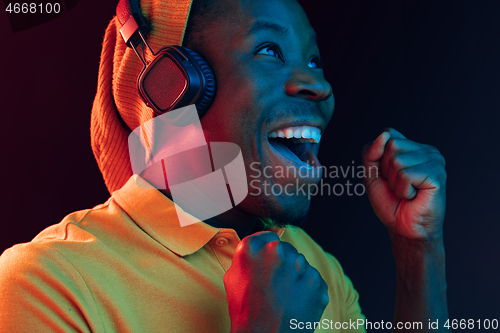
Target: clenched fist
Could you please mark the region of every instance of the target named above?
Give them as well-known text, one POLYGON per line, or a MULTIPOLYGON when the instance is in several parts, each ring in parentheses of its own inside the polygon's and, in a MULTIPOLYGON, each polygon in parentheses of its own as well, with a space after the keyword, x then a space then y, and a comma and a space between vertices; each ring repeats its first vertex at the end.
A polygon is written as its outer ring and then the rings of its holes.
POLYGON ((442 226, 444 218, 446 197, 445 192, 446 179, 445 162, 443 157, 435 147, 418 143, 407 139, 399 132, 389 127, 374 141, 366 145, 363 150, 363 161, 367 174, 372 176, 365 179, 365 184, 369 199, 375 212, 391 234, 401 236, 411 240, 424 241, 442 237, 442 226))
POLYGON ((328 287, 318 271, 309 264, 303 255, 299 253, 291 244, 280 241, 278 236, 272 232, 259 232, 243 239, 236 249, 231 266, 224 276, 224 282, 228 302, 232 333, 249 332, 290 332, 290 319, 314 322, 319 320, 329 302, 328 287))

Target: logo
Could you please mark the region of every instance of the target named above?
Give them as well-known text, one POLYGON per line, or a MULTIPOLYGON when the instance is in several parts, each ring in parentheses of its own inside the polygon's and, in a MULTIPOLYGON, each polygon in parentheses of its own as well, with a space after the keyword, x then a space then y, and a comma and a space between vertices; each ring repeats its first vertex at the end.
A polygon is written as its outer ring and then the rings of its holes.
POLYGON ((169 188, 181 226, 186 226, 197 222, 184 213, 188 213, 200 220, 205 220, 227 211, 240 203, 248 195, 248 187, 245 167, 241 151, 237 144, 226 142, 211 142, 207 144, 195 105, 191 105, 164 114, 144 123, 133 131, 129 136, 129 151, 133 173, 139 175, 155 188, 161 190, 169 188))
POLYGON ((9 0, 4 0, 5 10, 7 14, 10 24, 13 33, 19 32, 28 29, 41 25, 61 16, 72 9, 78 4, 79 0, 62 0, 35 2, 17 2, 9 0))

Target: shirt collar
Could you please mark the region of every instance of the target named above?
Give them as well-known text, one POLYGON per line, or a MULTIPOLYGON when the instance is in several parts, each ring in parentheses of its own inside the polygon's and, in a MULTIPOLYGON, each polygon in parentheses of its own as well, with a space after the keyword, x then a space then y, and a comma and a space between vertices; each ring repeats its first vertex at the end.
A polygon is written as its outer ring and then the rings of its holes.
MULTIPOLYGON (((115 201, 129 216, 137 225, 158 242, 176 254, 181 256, 185 256, 196 252, 209 242, 215 235, 224 230, 233 230, 227 229, 215 228, 176 207, 174 202, 139 176, 134 174, 120 190, 114 192, 112 196, 115 201), (178 212, 186 217, 196 223, 181 227, 178 217, 178 212)), ((285 228, 268 227, 266 230, 275 232, 281 237, 285 228)))

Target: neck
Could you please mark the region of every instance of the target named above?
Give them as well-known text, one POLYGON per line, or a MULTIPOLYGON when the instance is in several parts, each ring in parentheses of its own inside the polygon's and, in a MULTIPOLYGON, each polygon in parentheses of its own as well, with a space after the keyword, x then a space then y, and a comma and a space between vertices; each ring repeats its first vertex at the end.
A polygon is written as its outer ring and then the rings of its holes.
MULTIPOLYGON (((240 209, 234 206, 233 208, 215 217, 203 221, 214 227, 219 228, 223 228, 234 229, 239 236, 240 240, 247 236, 259 231, 263 231, 264 227, 261 221, 258 216, 251 214, 240 209)), ((173 201, 170 191, 168 190, 161 190, 159 191, 173 201)))
POLYGON ((259 231, 263 231, 264 227, 261 221, 256 217, 254 221, 246 223, 234 223, 234 220, 226 220, 222 215, 203 221, 206 223, 214 227, 219 228, 225 228, 234 229, 237 234, 241 240, 247 236, 259 231))

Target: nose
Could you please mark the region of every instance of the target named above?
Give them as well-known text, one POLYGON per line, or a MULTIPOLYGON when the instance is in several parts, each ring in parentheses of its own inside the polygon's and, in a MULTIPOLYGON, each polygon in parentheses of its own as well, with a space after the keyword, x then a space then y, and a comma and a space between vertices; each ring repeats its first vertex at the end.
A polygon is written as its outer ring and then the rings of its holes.
POLYGON ((332 87, 320 73, 315 73, 313 69, 308 67, 304 69, 297 69, 293 72, 289 80, 286 81, 285 86, 285 91, 289 96, 303 98, 308 100, 321 101, 325 100, 331 97, 332 93, 332 87))

